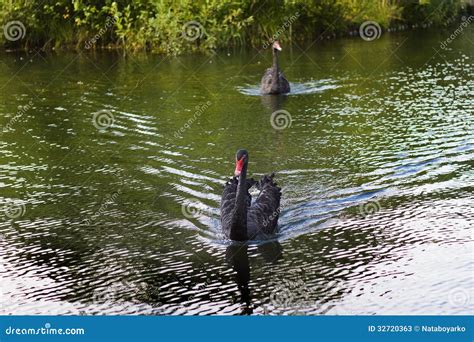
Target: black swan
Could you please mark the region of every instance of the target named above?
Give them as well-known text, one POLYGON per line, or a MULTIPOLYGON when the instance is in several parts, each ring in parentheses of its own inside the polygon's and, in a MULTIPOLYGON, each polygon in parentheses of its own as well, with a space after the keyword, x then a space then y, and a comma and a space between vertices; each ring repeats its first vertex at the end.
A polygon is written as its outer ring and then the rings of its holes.
POLYGON ((267 69, 261 80, 261 86, 260 90, 262 94, 266 95, 273 94, 284 94, 290 92, 290 86, 288 82, 279 68, 278 61, 278 52, 282 50, 278 41, 275 41, 272 46, 273 58, 273 63, 272 67, 267 69))
POLYGON ((281 190, 273 180, 275 174, 265 175, 258 182, 251 178, 247 180, 247 172, 249 156, 247 151, 242 149, 237 151, 236 156, 236 164, 234 177, 225 184, 220 207, 222 228, 226 236, 232 240, 241 241, 251 240, 264 238, 274 233, 277 228, 277 223, 280 211, 280 206, 281 190), (248 190, 255 185, 260 190, 260 194, 252 204, 251 202, 251 196, 248 190))

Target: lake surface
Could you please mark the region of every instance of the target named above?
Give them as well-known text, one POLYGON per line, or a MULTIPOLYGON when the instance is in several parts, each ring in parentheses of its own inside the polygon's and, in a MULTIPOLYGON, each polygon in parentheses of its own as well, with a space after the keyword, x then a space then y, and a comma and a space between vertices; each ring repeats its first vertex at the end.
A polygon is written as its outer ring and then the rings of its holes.
POLYGON ((439 45, 456 29, 385 34, 371 43, 357 38, 315 42, 312 46, 283 46, 281 65, 295 92, 284 97, 260 97, 257 92, 261 76, 271 62, 270 50, 228 50, 212 56, 197 55, 175 58, 150 55, 123 56, 117 53, 1 54, 0 59, 0 135, 0 281, 0 314, 327 314, 472 314, 474 303, 474 170, 474 100, 474 30, 470 26, 443 50, 439 45), (222 186, 234 169, 234 152, 245 147, 250 153, 249 173, 257 177, 275 170, 283 195, 279 232, 272 241, 233 245, 222 236, 219 224, 219 205, 222 186))

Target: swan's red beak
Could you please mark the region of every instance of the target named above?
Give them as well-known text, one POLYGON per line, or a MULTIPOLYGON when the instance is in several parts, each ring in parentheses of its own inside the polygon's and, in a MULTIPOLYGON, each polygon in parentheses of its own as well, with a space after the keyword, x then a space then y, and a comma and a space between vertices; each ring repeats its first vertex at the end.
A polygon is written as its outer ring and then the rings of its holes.
POLYGON ((273 45, 273 48, 278 50, 279 51, 283 50, 282 49, 278 41, 275 41, 273 45))
POLYGON ((236 161, 236 165, 234 174, 235 176, 239 176, 241 173, 242 169, 244 165, 244 163, 245 157, 243 156, 242 158, 236 161))

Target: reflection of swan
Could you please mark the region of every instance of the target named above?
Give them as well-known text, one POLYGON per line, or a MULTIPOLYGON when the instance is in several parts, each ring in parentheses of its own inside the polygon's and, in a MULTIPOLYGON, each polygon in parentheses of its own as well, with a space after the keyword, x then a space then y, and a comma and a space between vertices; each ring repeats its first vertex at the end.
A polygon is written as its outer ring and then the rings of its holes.
POLYGON ((287 96, 283 95, 276 96, 274 95, 264 95, 262 96, 261 97, 261 101, 264 106, 268 108, 273 112, 282 108, 283 105, 287 98, 287 96))
POLYGON ((250 302, 250 290, 248 285, 250 280, 250 270, 248 256, 248 245, 241 243, 233 243, 227 247, 226 253, 226 257, 227 261, 231 264, 233 269, 236 273, 236 282, 239 290, 241 294, 241 303, 245 305, 242 309, 242 315, 249 315, 253 313, 253 308, 250 302))
MULTIPOLYGON (((246 243, 234 242, 226 248, 226 259, 232 267, 235 273, 235 279, 239 290, 241 294, 241 302, 243 305, 241 315, 251 315, 253 312, 253 307, 251 303, 250 288, 249 289, 250 274, 250 270, 248 254, 248 246, 246 243)), ((275 263, 282 255, 282 248, 278 241, 273 241, 258 246, 258 251, 267 263, 275 263)))

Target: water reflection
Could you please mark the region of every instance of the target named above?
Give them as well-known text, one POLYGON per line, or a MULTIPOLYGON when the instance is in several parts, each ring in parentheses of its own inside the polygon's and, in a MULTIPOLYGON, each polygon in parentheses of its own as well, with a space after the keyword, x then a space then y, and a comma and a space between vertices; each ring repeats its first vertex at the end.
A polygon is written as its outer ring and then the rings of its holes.
POLYGON ((262 97, 261 95, 261 100, 262 104, 272 112, 282 109, 284 104, 287 100, 287 96, 283 95, 263 95, 262 97))
MULTIPOLYGON (((226 260, 232 267, 235 273, 235 280, 241 296, 239 301, 242 305, 241 310, 241 315, 251 315, 254 310, 251 299, 251 291, 249 287, 249 283, 251 278, 251 274, 249 262, 249 247, 247 243, 242 243, 234 242, 226 248, 226 260)), ((278 241, 272 241, 260 244, 257 247, 258 254, 260 254, 267 263, 272 264, 277 262, 282 256, 283 251, 282 247, 278 241)))
POLYGON ((235 273, 235 280, 241 295, 240 301, 242 304, 242 315, 249 315, 253 313, 253 308, 251 305, 251 301, 249 284, 250 278, 250 270, 248 254, 248 245, 244 243, 234 243, 227 247, 226 252, 226 259, 232 267, 235 273))

